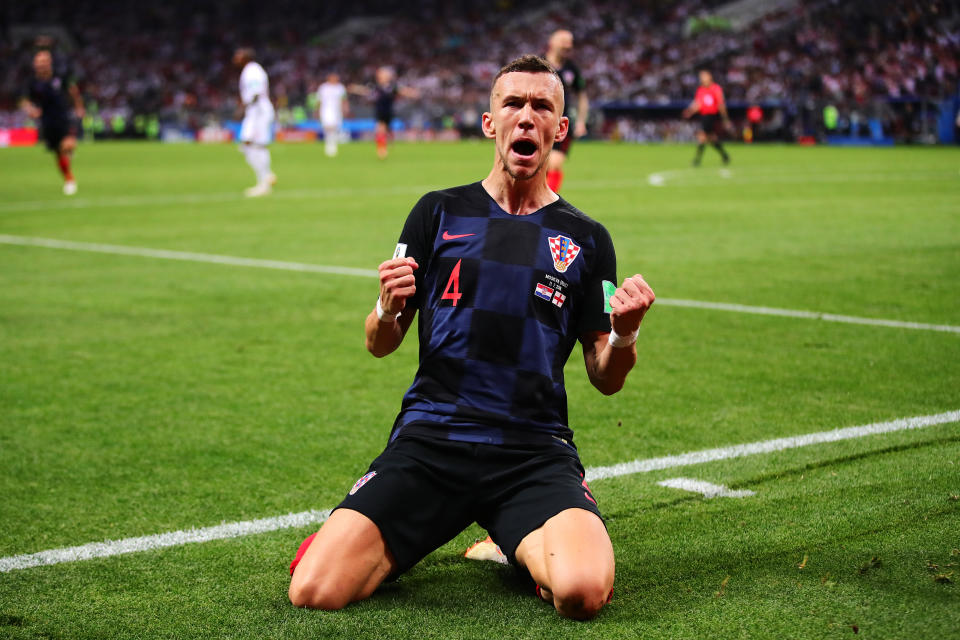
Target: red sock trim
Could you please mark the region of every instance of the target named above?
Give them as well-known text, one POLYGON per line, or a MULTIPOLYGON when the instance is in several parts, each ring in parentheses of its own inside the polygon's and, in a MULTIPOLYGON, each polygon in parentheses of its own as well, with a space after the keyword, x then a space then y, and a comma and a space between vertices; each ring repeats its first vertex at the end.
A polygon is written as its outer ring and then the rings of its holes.
POLYGON ((387 134, 378 132, 375 137, 378 150, 386 149, 387 143, 387 134))
POLYGON ((549 188, 556 193, 558 193, 562 184, 563 178, 563 171, 558 170, 547 171, 547 183, 549 188))
POLYGON ((293 560, 290 565, 290 574, 293 575, 295 568, 299 563, 315 537, 317 533, 314 533, 307 537, 301 544, 293 560))
POLYGON ((73 181, 73 177, 70 166, 70 156, 63 154, 58 154, 57 161, 59 168, 66 181, 73 181))

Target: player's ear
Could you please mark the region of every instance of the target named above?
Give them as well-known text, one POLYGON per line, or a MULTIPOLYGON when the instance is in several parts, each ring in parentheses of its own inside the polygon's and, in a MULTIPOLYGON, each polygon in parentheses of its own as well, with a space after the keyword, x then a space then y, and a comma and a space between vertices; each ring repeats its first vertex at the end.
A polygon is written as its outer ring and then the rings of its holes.
POLYGON ((495 127, 491 112, 483 112, 481 122, 481 127, 485 137, 492 139, 495 138, 495 127))
POLYGON ((563 141, 566 137, 568 132, 569 124, 569 118, 565 116, 561 116, 559 124, 555 138, 555 142, 559 142, 563 141))

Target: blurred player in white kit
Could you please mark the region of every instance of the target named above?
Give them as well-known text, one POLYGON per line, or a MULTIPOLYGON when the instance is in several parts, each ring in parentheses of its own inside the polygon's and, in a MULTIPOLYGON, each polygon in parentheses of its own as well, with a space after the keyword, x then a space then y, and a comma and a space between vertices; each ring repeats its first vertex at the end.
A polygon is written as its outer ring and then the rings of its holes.
POLYGON ((256 174, 257 184, 245 190, 245 195, 249 197, 258 197, 270 194, 277 179, 271 168, 271 158, 268 146, 271 140, 271 130, 274 119, 274 108, 269 97, 269 82, 267 74, 261 65, 254 61, 254 50, 247 48, 239 48, 233 55, 233 65, 242 69, 239 82, 240 98, 245 111, 239 137, 246 160, 256 174))
POLYGON ((330 73, 323 84, 318 89, 316 95, 319 105, 321 123, 324 130, 325 152, 328 157, 333 157, 337 155, 339 138, 341 134, 343 118, 350 113, 346 87, 340 81, 338 74, 330 73))

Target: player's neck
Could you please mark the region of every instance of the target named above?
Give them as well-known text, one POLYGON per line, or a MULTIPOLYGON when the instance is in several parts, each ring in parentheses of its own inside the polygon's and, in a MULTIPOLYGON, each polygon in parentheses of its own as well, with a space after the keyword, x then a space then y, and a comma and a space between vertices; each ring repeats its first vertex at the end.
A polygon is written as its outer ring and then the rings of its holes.
POLYGON ((505 211, 513 215, 529 215, 558 200, 559 196, 549 189, 546 183, 545 175, 542 169, 533 178, 526 180, 519 180, 512 177, 500 166, 495 165, 488 177, 481 182, 482 186, 494 201, 505 211))
POLYGON ((545 57, 547 60, 554 68, 559 69, 563 67, 565 61, 558 56, 552 54, 548 52, 545 57))

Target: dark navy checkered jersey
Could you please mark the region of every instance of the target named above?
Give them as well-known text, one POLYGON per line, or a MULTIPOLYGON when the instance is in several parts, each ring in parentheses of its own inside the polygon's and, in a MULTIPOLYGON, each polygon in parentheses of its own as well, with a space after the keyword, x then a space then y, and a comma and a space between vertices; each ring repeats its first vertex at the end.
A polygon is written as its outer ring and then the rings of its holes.
POLYGON ((55 73, 51 78, 44 80, 34 77, 30 79, 27 89, 26 94, 30 101, 42 110, 41 120, 44 125, 58 125, 67 123, 71 118, 72 100, 69 94, 69 89, 74 83, 67 75, 59 75, 55 73))
POLYGON ((426 194, 411 211, 400 238, 396 254, 416 258, 419 268, 415 271, 417 292, 406 304, 419 312, 420 365, 414 381, 406 394, 391 437, 403 432, 437 436, 456 440, 492 443, 531 443, 573 438, 568 423, 563 368, 578 338, 589 332, 611 330, 605 295, 616 281, 616 257, 607 229, 562 199, 526 216, 509 215, 487 193, 480 183, 426 194))

